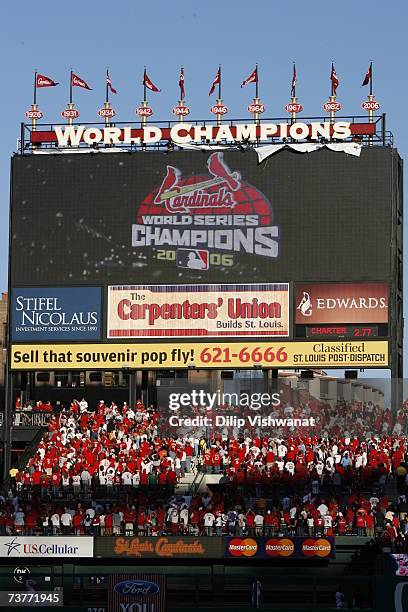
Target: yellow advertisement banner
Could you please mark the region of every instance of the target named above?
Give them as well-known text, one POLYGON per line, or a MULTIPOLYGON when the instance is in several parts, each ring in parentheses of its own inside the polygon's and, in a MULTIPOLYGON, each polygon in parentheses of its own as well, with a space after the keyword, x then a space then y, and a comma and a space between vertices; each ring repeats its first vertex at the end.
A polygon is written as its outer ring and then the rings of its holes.
POLYGON ((295 342, 288 341, 272 342, 195 342, 144 344, 76 344, 30 345, 11 345, 11 369, 16 370, 106 369, 105 370, 130 368, 141 369, 195 367, 199 369, 208 368, 242 369, 257 365, 261 367, 293 368, 304 367, 348 368, 388 367, 388 342, 384 340, 376 341, 315 341, 295 342))

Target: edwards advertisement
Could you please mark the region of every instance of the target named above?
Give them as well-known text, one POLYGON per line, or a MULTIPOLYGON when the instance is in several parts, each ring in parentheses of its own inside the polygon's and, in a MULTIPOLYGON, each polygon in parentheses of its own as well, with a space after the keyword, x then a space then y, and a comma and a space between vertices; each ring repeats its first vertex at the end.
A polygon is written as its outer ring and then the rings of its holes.
POLYGON ((295 294, 296 306, 295 323, 300 324, 338 324, 349 323, 353 324, 364 323, 388 323, 389 288, 388 283, 380 282, 366 283, 310 283, 296 284, 295 294))

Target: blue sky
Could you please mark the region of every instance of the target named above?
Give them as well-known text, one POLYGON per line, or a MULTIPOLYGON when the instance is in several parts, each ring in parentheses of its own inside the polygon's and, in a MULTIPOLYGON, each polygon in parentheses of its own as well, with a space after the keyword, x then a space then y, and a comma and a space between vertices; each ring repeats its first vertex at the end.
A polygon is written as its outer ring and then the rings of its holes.
POLYGON ((259 62, 260 95, 269 117, 284 116, 283 108, 289 98, 292 61, 296 61, 298 80, 297 93, 304 107, 304 115, 320 115, 322 103, 328 99, 330 64, 334 61, 339 78, 338 99, 343 105, 344 114, 363 114, 360 105, 368 90, 360 86, 370 59, 374 60, 374 91, 387 117, 387 128, 392 130, 401 155, 405 157, 406 148, 404 115, 399 107, 407 101, 407 4, 401 1, 388 2, 373 0, 369 3, 346 0, 336 4, 316 0, 306 1, 260 0, 253 4, 247 1, 188 0, 182 3, 159 0, 141 3, 136 0, 59 2, 40 0, 33 4, 17 0, 2 7, 0 50, 2 69, 2 137, 0 173, 0 289, 7 288, 7 259, 10 155, 15 151, 21 121, 31 101, 34 68, 62 83, 59 87, 40 90, 38 102, 48 122, 57 122, 68 98, 68 78, 70 66, 94 88, 91 92, 76 88, 74 99, 83 122, 97 120, 96 112, 104 100, 104 72, 107 65, 118 94, 113 100, 120 121, 131 121, 142 96, 141 76, 145 63, 152 79, 164 92, 149 96, 157 121, 171 119, 171 109, 177 100, 179 67, 183 63, 185 70, 186 98, 194 119, 208 118, 211 101, 208 92, 219 62, 223 67, 223 98, 229 109, 229 118, 247 118, 246 106, 254 94, 254 85, 240 90, 240 83, 259 62))

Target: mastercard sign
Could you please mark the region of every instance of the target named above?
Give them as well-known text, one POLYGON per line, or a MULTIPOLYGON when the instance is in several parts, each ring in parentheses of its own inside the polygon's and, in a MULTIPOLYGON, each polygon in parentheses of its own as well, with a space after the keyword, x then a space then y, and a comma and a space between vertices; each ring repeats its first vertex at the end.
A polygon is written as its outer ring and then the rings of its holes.
POLYGON ((293 540, 286 538, 271 538, 266 541, 265 546, 265 551, 268 556, 273 557, 291 557, 295 552, 295 544, 293 540))
POLYGON ((227 548, 229 555, 236 557, 242 557, 240 556, 248 557, 252 557, 256 555, 258 551, 258 542, 251 538, 232 538, 228 543, 228 548, 227 548))
POLYGON ((324 538, 309 538, 302 541, 301 549, 303 556, 308 557, 317 557, 324 558, 330 556, 332 552, 332 544, 328 539, 324 538))
POLYGON ((224 538, 224 553, 226 558, 240 558, 243 560, 251 558, 260 558, 274 560, 278 562, 288 560, 302 559, 313 561, 319 561, 325 559, 328 561, 335 557, 335 542, 334 538, 329 536, 320 538, 314 537, 266 537, 230 537, 224 538))

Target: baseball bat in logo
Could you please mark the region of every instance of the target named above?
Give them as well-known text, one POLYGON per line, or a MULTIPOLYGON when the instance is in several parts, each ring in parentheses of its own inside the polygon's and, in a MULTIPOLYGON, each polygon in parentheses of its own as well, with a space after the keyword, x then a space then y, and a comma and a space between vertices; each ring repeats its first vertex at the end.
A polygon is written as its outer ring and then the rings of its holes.
POLYGON ((297 307, 297 310, 300 310, 303 316, 311 316, 313 312, 312 307, 312 302, 309 293, 304 291, 303 296, 300 302, 297 307))
POLYGON ((207 164, 208 169, 214 178, 204 181, 182 186, 178 185, 182 175, 179 169, 172 166, 167 166, 167 173, 157 194, 154 201, 157 204, 165 203, 166 209, 170 212, 187 211, 193 208, 200 208, 207 205, 211 206, 233 206, 235 203, 229 192, 222 188, 210 195, 205 194, 206 190, 217 185, 224 185, 233 192, 238 190, 241 186, 241 175, 237 172, 231 172, 223 159, 223 153, 213 153, 209 158, 207 164))

